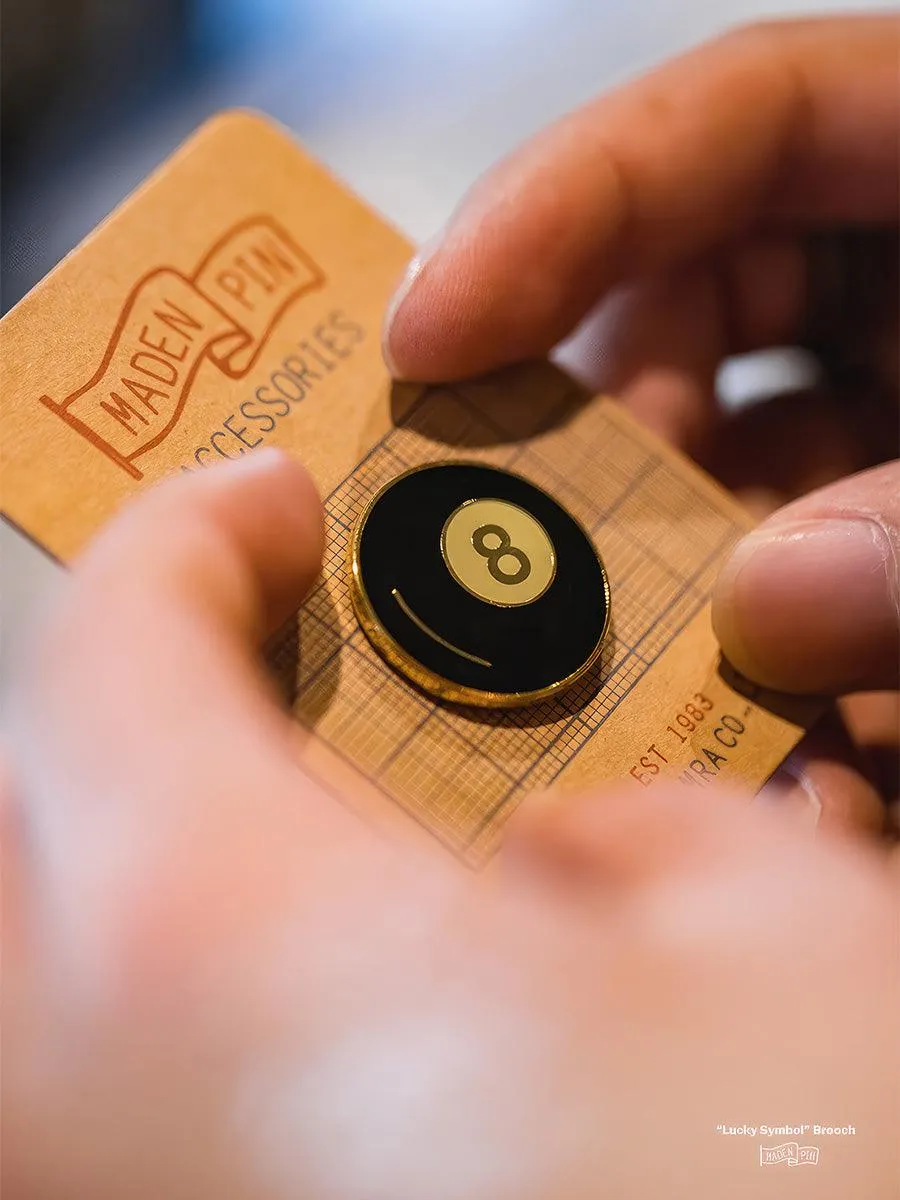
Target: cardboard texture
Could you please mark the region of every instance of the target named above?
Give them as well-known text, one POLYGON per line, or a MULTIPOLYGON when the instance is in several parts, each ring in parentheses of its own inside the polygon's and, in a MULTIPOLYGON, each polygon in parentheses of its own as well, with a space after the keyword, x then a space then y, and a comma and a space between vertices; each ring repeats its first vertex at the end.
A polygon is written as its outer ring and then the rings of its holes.
POLYGON ((652 787, 671 774, 693 789, 727 783, 757 789, 795 744, 817 706, 753 692, 721 666, 707 607, 711 586, 728 549, 752 522, 734 501, 691 464, 641 429, 612 401, 589 398, 547 363, 531 364, 470 384, 433 387, 392 385, 380 355, 379 332, 386 303, 412 248, 270 123, 253 115, 232 112, 209 122, 2 321, 2 494, 5 517, 63 561, 69 561, 100 526, 141 489, 175 470, 200 468, 274 442, 303 459, 326 499, 328 542, 322 577, 293 623, 269 648, 297 715, 297 749, 313 776, 368 818, 413 834, 408 815, 471 864, 488 858, 514 806, 530 791, 626 780, 626 788, 652 787), (411 466, 458 456, 516 470, 555 496, 588 528, 611 575, 613 628, 600 668, 561 699, 514 711, 490 712, 440 706, 393 673, 371 649, 352 614, 347 587, 347 543, 356 518, 378 487, 411 466))

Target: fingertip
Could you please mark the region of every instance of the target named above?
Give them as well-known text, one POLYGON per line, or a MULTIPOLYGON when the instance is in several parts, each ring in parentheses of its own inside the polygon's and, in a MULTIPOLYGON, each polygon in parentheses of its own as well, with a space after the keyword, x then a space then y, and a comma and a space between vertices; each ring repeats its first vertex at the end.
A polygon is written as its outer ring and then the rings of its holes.
POLYGON ((528 178, 540 172, 541 156, 532 146, 495 168, 467 195, 446 227, 426 244, 409 266, 388 307, 383 334, 384 357, 395 379, 425 383, 469 378, 508 364, 543 355, 568 334, 595 298, 595 272, 591 269, 588 288, 576 287, 571 273, 584 274, 583 254, 570 248, 568 239, 556 235, 560 227, 567 228, 570 221, 562 199, 537 193, 528 178))
POLYGON ((822 643, 829 635, 808 611, 808 586, 803 577, 803 564, 797 561, 797 547, 801 545, 807 522, 770 527, 767 523, 743 538, 734 548, 715 582, 711 600, 712 627, 728 662, 747 678, 764 687, 788 691, 825 691, 825 677, 831 672, 822 643))
POLYGON ((91 544, 77 565, 76 576, 87 589, 121 593, 138 585, 200 598, 213 608, 222 608, 226 594, 262 633, 276 627, 296 609, 320 570, 324 544, 323 508, 312 476, 294 456, 277 447, 264 447, 235 460, 174 477, 168 477, 140 496, 91 544))
POLYGON ((762 684, 758 673, 766 667, 755 662, 755 656, 744 640, 744 624, 742 607, 743 595, 739 590, 738 581, 744 563, 752 554, 752 533, 737 544, 721 569, 714 585, 711 597, 711 617, 713 629, 723 654, 729 663, 748 678, 762 684))
POLYGON ((662 781, 648 791, 623 785, 573 795, 556 792, 527 800, 506 829, 503 851, 507 859, 573 883, 589 879, 606 887, 644 880, 711 852, 734 828, 734 815, 746 807, 746 798, 721 789, 713 801, 672 779, 662 781))
POLYGON ((408 331, 409 322, 404 322, 398 318, 422 268, 422 257, 419 253, 409 263, 388 304, 383 321, 381 345, 383 358, 392 378, 397 381, 408 381, 411 377, 407 369, 407 363, 415 364, 415 355, 410 353, 408 331))
POLYGON ((884 834, 885 808, 877 789, 867 776, 864 760, 836 709, 832 709, 813 728, 770 778, 757 795, 755 802, 813 831, 821 829, 827 833, 877 839, 884 834))
POLYGON ((460 236, 460 220, 458 211, 453 218, 422 244, 407 265, 387 305, 382 326, 382 354, 392 378, 399 382, 437 382, 457 377, 466 372, 460 353, 457 288, 466 291, 471 261, 465 250, 465 222, 460 236))
POLYGON ((266 624, 270 627, 285 619, 299 604, 320 571, 325 539, 323 506, 315 483, 306 467, 294 456, 279 447, 265 447, 246 456, 237 463, 208 476, 217 493, 213 502, 215 517, 229 532, 251 569, 257 571, 265 600, 266 624))
POLYGON ((741 540, 720 573, 712 597, 712 624, 726 658, 743 674, 762 686, 799 693, 838 692, 889 686, 897 678, 897 621, 888 575, 892 551, 887 535, 876 520, 841 518, 782 521, 775 518, 741 540))
POLYGON ((388 306, 383 330, 382 349, 386 364, 395 380, 425 383, 469 377, 505 358, 501 348, 491 347, 492 314, 485 311, 480 299, 480 281, 485 267, 480 256, 456 238, 451 246, 442 245, 421 253, 413 259, 388 306))

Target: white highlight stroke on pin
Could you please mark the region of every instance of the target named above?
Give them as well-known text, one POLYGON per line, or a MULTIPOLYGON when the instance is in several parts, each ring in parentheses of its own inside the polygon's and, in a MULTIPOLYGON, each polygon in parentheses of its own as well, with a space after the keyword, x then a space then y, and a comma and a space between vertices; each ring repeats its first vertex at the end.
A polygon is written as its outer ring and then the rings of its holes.
POLYGON ((445 648, 470 661, 488 668, 492 667, 492 663, 460 648, 445 639, 429 627, 407 604, 398 589, 393 588, 391 593, 406 616, 423 632, 445 648))

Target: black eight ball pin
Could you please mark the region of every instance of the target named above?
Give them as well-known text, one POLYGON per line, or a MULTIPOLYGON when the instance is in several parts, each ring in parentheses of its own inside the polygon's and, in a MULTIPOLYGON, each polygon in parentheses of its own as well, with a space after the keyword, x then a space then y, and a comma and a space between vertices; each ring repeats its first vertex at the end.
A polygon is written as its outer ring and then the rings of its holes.
POLYGON ((517 706, 554 696, 583 676, 598 660, 609 624, 610 600, 607 574, 591 542, 579 523, 545 492, 516 474, 475 463, 451 462, 422 466, 399 476, 377 494, 359 519, 351 544, 351 597, 362 628, 381 656, 420 687, 446 701, 489 707, 517 706))

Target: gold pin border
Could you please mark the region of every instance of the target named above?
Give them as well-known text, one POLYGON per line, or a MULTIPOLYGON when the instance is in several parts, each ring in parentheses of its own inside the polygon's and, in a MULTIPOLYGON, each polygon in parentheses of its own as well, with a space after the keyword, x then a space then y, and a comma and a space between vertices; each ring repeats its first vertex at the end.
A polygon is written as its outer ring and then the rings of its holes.
POLYGON ((349 570, 351 603, 362 630, 378 654, 393 668, 424 691, 445 702, 491 709, 524 707, 559 695, 589 673, 601 656, 611 626, 611 590, 606 567, 591 538, 581 522, 564 507, 560 506, 582 531, 592 549, 601 571, 607 615, 599 638, 586 662, 567 677, 536 691, 512 693, 488 692, 458 684, 441 676, 423 665, 401 646, 380 623, 362 580, 359 559, 361 540, 369 515, 384 493, 408 476, 439 467, 466 466, 484 468, 512 476, 542 492, 559 505, 551 494, 522 475, 475 460, 455 459, 423 464, 404 471, 382 486, 370 500, 356 522, 349 546, 349 570))

